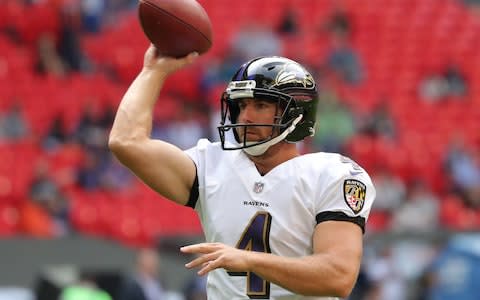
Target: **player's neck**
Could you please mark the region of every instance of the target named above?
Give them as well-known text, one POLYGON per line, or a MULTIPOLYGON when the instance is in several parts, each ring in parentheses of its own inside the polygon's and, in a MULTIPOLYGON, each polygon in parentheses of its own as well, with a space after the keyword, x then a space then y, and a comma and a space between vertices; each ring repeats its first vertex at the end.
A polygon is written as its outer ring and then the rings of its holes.
POLYGON ((251 161, 253 161, 258 171, 262 176, 266 174, 274 168, 279 165, 287 161, 300 155, 297 148, 295 144, 291 144, 284 142, 279 143, 271 146, 264 154, 257 156, 253 156, 247 155, 251 161))

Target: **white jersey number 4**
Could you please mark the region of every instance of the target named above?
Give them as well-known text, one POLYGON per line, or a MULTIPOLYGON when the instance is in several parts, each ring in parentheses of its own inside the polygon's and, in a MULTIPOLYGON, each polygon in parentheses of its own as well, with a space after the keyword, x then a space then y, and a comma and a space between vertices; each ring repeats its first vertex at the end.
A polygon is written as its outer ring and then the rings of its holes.
MULTIPOLYGON (((257 212, 251 219, 237 243, 236 248, 250 251, 254 251, 267 253, 271 253, 269 242, 270 229, 272 218, 270 214, 266 212, 257 212)), ((270 282, 266 281, 253 272, 227 272, 231 276, 247 276, 247 288, 246 286, 247 296, 251 299, 269 299, 270 295, 270 282)))

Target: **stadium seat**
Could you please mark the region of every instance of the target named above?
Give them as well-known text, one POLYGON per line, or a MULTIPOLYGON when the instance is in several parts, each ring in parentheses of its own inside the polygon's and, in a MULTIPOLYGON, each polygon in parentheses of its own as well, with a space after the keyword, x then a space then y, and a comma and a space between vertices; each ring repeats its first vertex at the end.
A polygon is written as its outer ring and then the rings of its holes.
POLYGON ((19 211, 17 207, 9 203, 2 202, 0 198, 0 236, 4 237, 17 235, 19 232, 19 211))
POLYGON ((101 222, 98 210, 93 195, 88 192, 80 190, 71 190, 69 194, 70 212, 69 218, 72 225, 77 231, 87 235, 98 236, 102 236, 101 222))
POLYGON ((479 224, 478 217, 479 213, 475 210, 471 208, 466 207, 463 202, 458 196, 452 195, 446 195, 442 200, 440 209, 440 213, 441 223, 447 228, 454 230, 459 230, 463 231, 478 228, 479 224))

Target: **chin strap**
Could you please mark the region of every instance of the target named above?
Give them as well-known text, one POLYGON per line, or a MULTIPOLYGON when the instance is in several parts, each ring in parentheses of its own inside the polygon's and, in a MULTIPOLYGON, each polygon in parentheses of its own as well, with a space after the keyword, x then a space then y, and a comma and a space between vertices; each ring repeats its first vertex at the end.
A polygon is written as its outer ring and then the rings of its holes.
MULTIPOLYGON (((254 146, 242 149, 243 151, 252 156, 258 156, 263 154, 267 151, 269 147, 276 144, 281 141, 297 127, 295 126, 299 123, 303 116, 301 113, 284 132, 278 136, 272 139, 267 142, 254 146)), ((257 142, 255 142, 246 142, 246 145, 253 144, 257 142)))

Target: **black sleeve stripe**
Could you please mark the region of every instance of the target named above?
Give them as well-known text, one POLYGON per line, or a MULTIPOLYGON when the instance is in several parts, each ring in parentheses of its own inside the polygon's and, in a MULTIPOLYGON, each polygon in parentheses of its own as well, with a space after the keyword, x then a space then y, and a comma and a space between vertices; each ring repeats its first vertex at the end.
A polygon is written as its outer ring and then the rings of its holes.
POLYGON ((195 178, 191 188, 190 195, 189 199, 186 205, 187 206, 193 208, 195 208, 195 206, 199 196, 199 188, 198 177, 197 168, 196 170, 195 178))
POLYGON ((342 212, 336 212, 328 211, 326 212, 322 212, 316 215, 316 219, 317 223, 318 224, 325 221, 346 221, 354 223, 360 226, 362 230, 363 233, 365 233, 365 218, 359 216, 357 217, 351 217, 342 212))

